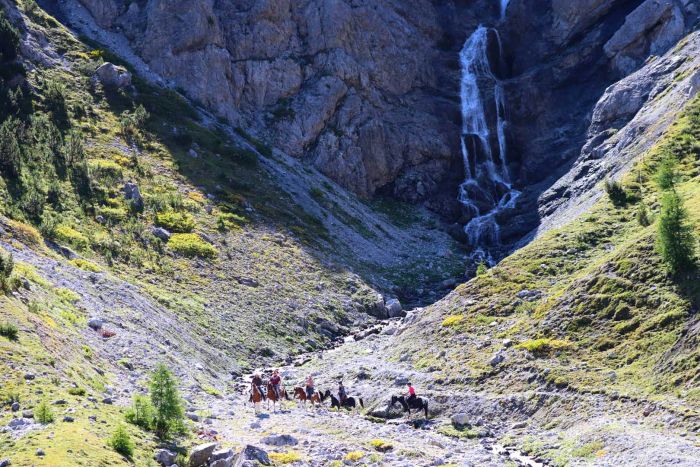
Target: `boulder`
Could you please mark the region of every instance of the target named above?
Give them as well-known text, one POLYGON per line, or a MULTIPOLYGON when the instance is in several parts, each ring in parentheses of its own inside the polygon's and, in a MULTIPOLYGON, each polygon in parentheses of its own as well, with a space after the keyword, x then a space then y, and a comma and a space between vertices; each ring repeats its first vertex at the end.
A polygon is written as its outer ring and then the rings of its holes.
POLYGON ((505 360, 505 356, 502 352, 498 352, 490 359, 489 364, 493 367, 494 367, 501 363, 505 360))
POLYGON ((11 463, 10 459, 3 459, 1 460, 0 461, 0 467, 8 467, 12 464, 11 463))
POLYGON ((267 452, 262 449, 252 445, 247 445, 244 449, 235 456, 233 464, 235 466, 243 465, 247 461, 254 461, 259 463, 263 465, 272 465, 267 452))
POLYGON ((142 196, 138 187, 135 183, 131 182, 127 182, 123 188, 124 196, 127 201, 131 201, 132 205, 135 209, 139 211, 143 210, 144 206, 144 202, 142 196))
POLYGON ((130 72, 124 68, 113 64, 109 62, 106 62, 99 67, 98 67, 93 78, 93 80, 99 81, 104 87, 114 89, 122 89, 131 85, 132 76, 130 72))
POLYGON ((63 422, 71 423, 74 422, 74 418, 71 416, 66 415, 65 417, 64 415, 63 422))
POLYGON ((168 467, 174 464, 177 456, 176 454, 166 449, 159 449, 154 456, 155 461, 159 464, 163 466, 168 467))
POLYGON ((290 435, 282 434, 284 435, 271 435, 266 437, 261 440, 262 443, 273 446, 294 446, 298 444, 298 440, 290 435))
POLYGON ((212 453, 210 457, 210 463, 212 463, 216 461, 223 460, 232 459, 235 454, 233 450, 231 449, 222 449, 212 453))
POLYGON ((469 420, 469 415, 465 413, 456 413, 458 414, 454 414, 451 418, 451 421, 452 425, 459 428, 462 427, 468 426, 470 425, 469 420))
POLYGON ((171 234, 169 231, 161 227, 154 227, 152 230, 152 234, 156 237, 166 242, 170 240, 171 234))
POLYGON ((42 448, 38 448, 36 451, 36 455, 40 457, 41 457, 45 456, 45 452, 42 448))
POLYGON ((24 375, 24 379, 27 380, 33 380, 35 379, 35 375, 31 373, 27 373, 24 375))
POLYGON ((13 412, 15 412, 19 411, 20 407, 20 404, 17 402, 13 402, 11 406, 12 413, 13 412))
POLYGON ((388 299, 385 304, 386 313, 389 318, 393 318, 402 317, 406 315, 399 300, 397 299, 388 299))
POLYGON ((101 318, 93 317, 88 320, 88 326, 91 328, 96 331, 102 328, 102 327, 104 323, 102 319, 101 318))
POLYGON ((210 461, 209 467, 233 467, 234 457, 235 456, 231 456, 231 457, 225 459, 221 459, 211 462, 210 461))
POLYGON ((193 448, 190 453, 188 467, 199 467, 207 465, 208 461, 210 457, 217 447, 217 443, 205 443, 207 444, 200 445, 193 448))

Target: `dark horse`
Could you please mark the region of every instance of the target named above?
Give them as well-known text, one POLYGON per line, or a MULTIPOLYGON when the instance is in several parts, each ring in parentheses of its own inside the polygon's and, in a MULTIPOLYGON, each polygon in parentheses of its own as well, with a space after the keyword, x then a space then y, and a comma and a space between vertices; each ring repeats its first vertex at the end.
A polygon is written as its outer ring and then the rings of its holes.
POLYGON ((364 409, 364 406, 362 398, 358 397, 357 400, 353 397, 347 397, 341 404, 340 400, 333 395, 328 389, 325 393, 324 399, 330 397, 331 401, 331 408, 335 408, 339 409, 342 407, 350 410, 357 407, 357 402, 359 402, 359 406, 364 409))
POLYGON ((392 396, 390 405, 393 407, 397 402, 401 404, 405 413, 406 411, 410 415, 412 409, 424 410, 425 416, 427 419, 428 415, 428 400, 417 397, 409 401, 405 396, 401 395, 402 396, 392 396))

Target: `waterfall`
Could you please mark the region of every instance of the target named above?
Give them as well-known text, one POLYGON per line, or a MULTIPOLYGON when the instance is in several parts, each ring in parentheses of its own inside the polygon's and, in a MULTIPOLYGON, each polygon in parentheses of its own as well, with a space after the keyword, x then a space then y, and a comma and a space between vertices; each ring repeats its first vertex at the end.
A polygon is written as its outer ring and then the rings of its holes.
POLYGON ((487 247, 500 246, 500 227, 497 221, 498 214, 504 210, 513 208, 520 193, 512 188, 507 160, 505 100, 503 86, 493 72, 489 58, 489 47, 490 37, 495 38, 500 61, 501 48, 500 39, 496 30, 480 26, 466 41, 460 53, 461 73, 461 87, 460 91, 462 118, 461 146, 464 165, 464 181, 459 188, 459 199, 470 219, 464 229, 470 244, 479 256, 489 257, 487 247))
POLYGON ((506 11, 510 0, 500 0, 500 15, 501 19, 504 19, 506 15, 506 11))

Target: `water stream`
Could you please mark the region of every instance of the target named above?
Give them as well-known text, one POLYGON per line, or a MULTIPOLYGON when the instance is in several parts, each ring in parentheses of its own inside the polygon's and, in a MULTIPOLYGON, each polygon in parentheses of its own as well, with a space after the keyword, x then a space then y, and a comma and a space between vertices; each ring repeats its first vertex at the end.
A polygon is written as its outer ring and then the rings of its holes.
MULTIPOLYGON (((479 26, 466 41, 460 53, 461 75, 461 85, 460 90, 462 121, 461 147, 464 165, 465 178, 459 189, 459 199, 470 219, 464 228, 467 238, 477 257, 490 260, 489 248, 500 246, 500 227, 497 221, 498 214, 504 210, 513 208, 520 193, 512 187, 508 166, 506 136, 506 110, 502 83, 493 72, 490 55, 500 64, 502 54, 500 38, 496 29, 479 26)), ((503 1, 501 7, 507 6, 507 1, 503 1)))

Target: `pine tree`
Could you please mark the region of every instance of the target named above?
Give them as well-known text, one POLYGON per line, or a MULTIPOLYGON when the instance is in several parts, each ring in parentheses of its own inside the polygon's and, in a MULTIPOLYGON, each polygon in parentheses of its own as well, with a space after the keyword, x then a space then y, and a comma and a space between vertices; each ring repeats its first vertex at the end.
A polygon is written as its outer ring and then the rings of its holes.
POLYGON ((162 363, 156 367, 151 379, 150 386, 151 402, 155 411, 153 422, 153 426, 157 435, 162 438, 166 437, 175 430, 178 430, 182 425, 184 415, 181 401, 177 387, 177 382, 171 371, 162 363))
POLYGON ((670 191, 663 195, 661 202, 661 211, 658 224, 658 235, 656 244, 657 250, 668 267, 671 273, 675 275, 685 272, 694 267, 695 253, 695 239, 693 228, 689 222, 688 215, 681 199, 675 191, 670 191))

